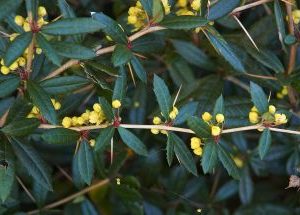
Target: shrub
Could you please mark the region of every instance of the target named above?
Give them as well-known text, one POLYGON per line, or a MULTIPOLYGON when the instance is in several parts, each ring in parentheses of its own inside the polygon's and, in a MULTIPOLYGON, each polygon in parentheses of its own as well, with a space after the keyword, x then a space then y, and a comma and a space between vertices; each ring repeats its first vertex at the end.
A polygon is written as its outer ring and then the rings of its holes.
POLYGON ((295 0, 261 0, 252 2, 235 0, 165 0, 113 1, 114 11, 92 12, 88 15, 89 8, 100 11, 107 5, 103 2, 82 1, 70 6, 65 0, 49 1, 27 0, 0 0, 1 37, 0 42, 1 73, 0 78, 0 182, 1 214, 169 214, 300 214, 299 195, 296 191, 300 188, 300 164, 298 96, 300 82, 297 55, 298 48, 300 13, 295 0))

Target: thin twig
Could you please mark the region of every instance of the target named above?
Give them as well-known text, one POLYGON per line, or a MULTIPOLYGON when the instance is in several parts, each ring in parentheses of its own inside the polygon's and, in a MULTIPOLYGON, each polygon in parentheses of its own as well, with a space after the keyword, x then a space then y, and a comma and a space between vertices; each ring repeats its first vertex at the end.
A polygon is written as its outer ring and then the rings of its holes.
POLYGON ((249 86, 238 79, 232 76, 227 76, 225 79, 237 85, 243 89, 249 92, 250 92, 250 88, 249 86))
POLYGON ((287 133, 291 134, 300 135, 300 131, 288 130, 286 129, 274 128, 270 127, 272 128, 268 128, 272 131, 274 131, 283 133, 287 133))
POLYGON ((63 168, 58 165, 56 166, 61 173, 71 182, 73 182, 72 178, 63 168))
POLYGON ((16 178, 18 182, 24 190, 27 195, 31 200, 32 202, 36 203, 36 201, 32 194, 30 192, 22 181, 17 175, 16 178))
POLYGON ((278 80, 276 77, 270 76, 259 75, 248 73, 244 73, 248 76, 262 79, 273 80, 278 80))
POLYGON ((235 8, 231 13, 232 14, 234 14, 241 11, 254 7, 264 4, 268 2, 273 1, 274 0, 261 0, 245 5, 235 8))

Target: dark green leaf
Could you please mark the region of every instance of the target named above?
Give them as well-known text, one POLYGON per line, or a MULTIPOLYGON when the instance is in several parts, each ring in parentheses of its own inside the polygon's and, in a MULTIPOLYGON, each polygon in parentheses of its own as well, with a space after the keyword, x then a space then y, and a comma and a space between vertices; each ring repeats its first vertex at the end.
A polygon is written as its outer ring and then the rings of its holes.
POLYGON ((130 61, 133 56, 132 52, 125 46, 127 45, 117 44, 115 49, 114 50, 112 57, 112 62, 115 67, 122 66, 130 61))
POLYGON ((167 161, 169 165, 170 167, 171 165, 173 160, 174 154, 174 141, 175 143, 174 136, 172 135, 168 135, 167 145, 166 150, 167 161))
POLYGON ((207 138, 211 136, 210 129, 209 125, 201 119, 197 117, 189 117, 187 123, 190 128, 191 129, 195 132, 197 136, 203 138, 207 138))
POLYGON ((127 79, 124 67, 120 67, 119 72, 119 76, 116 81, 115 84, 112 99, 115 100, 120 100, 122 102, 125 96, 126 91, 126 87, 127 79))
POLYGON ((132 133, 126 129, 121 127, 118 127, 118 131, 120 135, 122 140, 123 140, 125 144, 138 154, 140 155, 147 156, 148 154, 146 147, 141 141, 139 138, 138 138, 132 133))
POLYGON ((137 57, 133 56, 132 60, 131 61, 131 62, 133 69, 139 78, 139 79, 145 83, 147 83, 147 75, 145 70, 140 61, 137 57))
POLYGON ((82 178, 86 184, 90 185, 93 178, 94 171, 93 154, 92 149, 87 140, 84 139, 80 144, 80 146, 78 152, 78 164, 79 172, 82 178))
POLYGON ((218 150, 218 157, 221 162, 227 171, 229 175, 236 179, 239 179, 240 175, 239 170, 234 162, 227 152, 225 151, 221 145, 217 144, 218 150))
POLYGON ((67 0, 58 0, 58 5, 62 14, 64 18, 72 18, 76 17, 74 12, 72 8, 70 7, 66 1, 67 0))
POLYGON ((51 144, 76 144, 76 143, 80 136, 79 132, 70 129, 60 128, 56 128, 52 129, 45 131, 42 135, 43 140, 51 144))
POLYGON ((224 106, 224 100, 222 95, 220 95, 220 96, 217 100, 215 104, 213 114, 216 115, 220 113, 220 114, 224 114, 225 113, 224 106))
POLYGON ((5 124, 8 124, 12 122, 13 121, 24 120, 22 119, 26 118, 32 108, 32 106, 28 104, 28 102, 24 99, 20 97, 21 98, 16 99, 12 105, 9 109, 9 111, 5 124))
POLYGON ((16 76, 8 76, 8 77, 2 80, 0 80, 0 98, 6 97, 7 96, 14 92, 17 89, 20 84, 20 78, 16 76))
POLYGON ((249 169, 248 168, 244 168, 242 173, 241 178, 239 182, 239 195, 240 199, 243 204, 248 204, 251 202, 253 195, 253 183, 249 173, 249 169))
POLYGON ((271 145, 272 140, 271 135, 270 129, 266 128, 261 135, 259 141, 259 154, 261 159, 263 159, 269 150, 271 145))
POLYGON ((26 169, 30 176, 31 175, 34 179, 34 180, 42 186, 47 190, 52 190, 51 180, 49 167, 48 166, 41 158, 36 150, 30 145, 26 143, 22 143, 21 140, 13 138, 11 146, 12 145, 14 152, 20 161, 20 162, 25 170, 26 169))
POLYGON ((284 45, 284 38, 286 37, 285 22, 283 13, 278 0, 275 0, 274 3, 274 10, 276 21, 277 27, 278 29, 279 39, 283 47, 284 45))
POLYGON ((0 20, 1 20, 6 17, 6 16, 10 14, 18 8, 22 1, 23 0, 0 0, 1 9, 0 12, 0 20))
POLYGON ((14 63, 17 58, 23 54, 25 50, 28 46, 32 40, 32 32, 26 32, 16 37, 15 39, 10 45, 6 51, 4 58, 4 61, 5 65, 9 66, 13 63, 14 63))
POLYGON ((61 62, 61 58, 59 57, 54 49, 42 34, 37 34, 36 39, 39 46, 43 51, 44 54, 48 57, 50 61, 52 61, 55 65, 60 66, 61 62))
POLYGON ((191 116, 192 116, 196 113, 198 105, 198 102, 191 102, 187 104, 180 108, 179 113, 176 117, 175 122, 174 120, 174 125, 177 125, 185 123, 187 119, 191 116))
POLYGON ((214 20, 222 17, 228 14, 234 10, 232 9, 234 9, 240 4, 240 0, 220 0, 209 9, 208 14, 208 20, 214 20))
POLYGON ((41 31, 46 34, 55 35, 68 35, 79 34, 90 33, 98 31, 103 27, 100 23, 95 20, 91 18, 68 18, 64 19, 61 19, 57 21, 53 22, 42 27, 41 31))
POLYGON ((250 82, 250 88, 251 98, 253 103, 260 113, 264 113, 268 111, 268 101, 267 97, 262 88, 258 85, 252 82, 250 82))
POLYGON ((218 152, 217 147, 215 142, 211 141, 210 141, 206 143, 203 150, 202 160, 201 162, 204 174, 205 173, 212 172, 216 165, 218 160, 218 152))
POLYGON ((21 120, 15 121, 13 121, 1 129, 1 131, 10 136, 23 136, 31 134, 40 124, 40 121, 37 119, 30 118, 26 118, 21 120))
POLYGON ((208 24, 208 20, 203 18, 204 17, 197 16, 193 16, 188 15, 184 16, 169 16, 165 17, 163 21, 160 24, 160 25, 169 29, 182 30, 188 30, 193 29, 198 27, 202 27, 208 24))
POLYGON ((141 3, 143 8, 147 13, 150 18, 152 15, 153 1, 154 0, 140 0, 141 3))
POLYGON ((164 10, 161 0, 152 0, 152 16, 153 20, 151 20, 155 23, 159 23, 162 19, 163 21, 164 15, 164 10))
POLYGON ((99 102, 103 111, 105 115, 107 120, 110 121, 114 118, 114 115, 113 114, 111 105, 109 105, 109 104, 105 98, 101 97, 99 97, 99 102))
POLYGON ((96 57, 96 56, 95 52, 91 49, 74 43, 60 42, 52 42, 51 44, 52 46, 58 54, 64 57, 70 58, 73 59, 80 59, 85 60, 90 59, 96 57))
POLYGON ((215 201, 223 201, 231 197, 236 194, 238 190, 238 186, 237 181, 233 180, 231 180, 223 185, 218 191, 215 196, 215 201))
POLYGON ((97 138, 96 141, 95 150, 98 151, 98 150, 103 151, 107 145, 109 145, 111 142, 111 138, 112 140, 115 130, 115 128, 111 126, 108 127, 103 129, 101 129, 100 133, 97 138))
POLYGON ((44 118, 48 121, 53 124, 57 124, 57 118, 56 113, 50 98, 49 96, 44 89, 37 84, 32 81, 28 81, 27 84, 27 89, 30 97, 34 104, 38 107, 42 114, 44 118))
POLYGON ((99 62, 91 61, 89 61, 85 63, 86 67, 88 64, 88 66, 97 71, 105 72, 107 74, 113 76, 117 76, 118 74, 118 70, 115 68, 111 66, 103 64, 99 62))
POLYGON ((154 88, 154 92, 159 105, 161 111, 163 116, 167 119, 169 118, 169 114, 171 106, 171 98, 169 90, 163 79, 162 79, 156 75, 154 75, 154 80, 153 84, 154 88))

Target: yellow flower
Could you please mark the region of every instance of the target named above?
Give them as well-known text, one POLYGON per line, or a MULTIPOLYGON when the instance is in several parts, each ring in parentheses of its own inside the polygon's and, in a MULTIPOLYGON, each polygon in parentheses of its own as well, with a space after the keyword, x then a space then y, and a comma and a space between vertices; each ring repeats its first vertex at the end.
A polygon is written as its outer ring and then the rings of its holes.
POLYGON ((23 17, 19 15, 15 16, 15 20, 14 18, 15 23, 19 26, 22 26, 25 20, 24 17, 23 17))
POLYGON ((40 55, 42 53, 42 49, 40 48, 36 48, 35 53, 36 51, 36 54, 40 55))
POLYGON ((161 133, 167 135, 168 135, 168 132, 165 130, 160 130, 161 133))
POLYGON ((224 115, 222 114, 217 114, 216 117, 216 121, 219 123, 223 123, 224 121, 224 115))
POLYGON ((242 166, 243 168, 243 164, 244 164, 242 159, 241 159, 238 157, 234 157, 233 160, 237 167, 241 168, 242 166))
POLYGON ((57 102, 54 104, 54 106, 55 110, 59 110, 61 107, 61 103, 57 102))
POLYGON ((155 135, 159 134, 159 129, 151 129, 151 133, 155 134, 155 135))
POLYGON ((81 114, 81 117, 85 120, 83 121, 88 121, 89 119, 89 117, 90 111, 86 110, 86 112, 81 114))
POLYGON ((121 102, 118 100, 113 100, 112 105, 113 108, 117 109, 121 107, 121 102))
POLYGON ((62 121, 62 124, 64 128, 68 128, 71 127, 72 123, 72 119, 69 117, 64 117, 62 121))
POLYGON ((45 7, 41 6, 39 7, 38 8, 38 16, 43 17, 47 15, 47 12, 45 7))
POLYGON ((202 156, 203 150, 200 146, 199 148, 197 148, 193 150, 194 154, 199 155, 197 156, 202 156))
POLYGON ((274 115, 275 119, 275 123, 276 125, 285 124, 287 123, 287 118, 285 114, 281 114, 277 113, 274 115))
POLYGON ((96 143, 95 139, 90 139, 89 142, 90 146, 93 147, 94 147, 96 143))
POLYGON ((161 0, 164 7, 165 13, 167 16, 170 12, 171 5, 170 7, 168 0, 161 0))
POLYGON ((19 66, 16 60, 15 62, 10 65, 9 68, 9 69, 13 71, 16 70, 19 66))
POLYGON ((27 118, 35 118, 37 116, 35 114, 31 113, 30 112, 27 116, 27 118))
POLYGON ((78 125, 83 125, 85 121, 82 117, 78 117, 77 120, 78 125))
POLYGON ((171 111, 169 114, 170 119, 174 120, 175 119, 177 115, 175 111, 171 111))
POLYGON ((132 25, 136 24, 138 20, 137 18, 138 17, 134 15, 130 15, 129 17, 128 15, 127 21, 128 19, 128 24, 132 24, 132 25))
POLYGON ((9 68, 5 66, 1 66, 1 73, 4 75, 6 75, 10 73, 10 69, 9 68))
POLYGON ((35 114, 39 114, 39 112, 40 112, 38 107, 34 106, 33 107, 31 111, 31 113, 35 114))
POLYGON ((177 2, 177 6, 180 7, 186 7, 187 5, 187 0, 178 0, 177 2))
POLYGON ((212 118, 211 114, 207 112, 206 112, 202 114, 202 118, 205 122, 209 122, 212 118))
POLYGON ((259 122, 259 116, 257 112, 252 111, 250 112, 249 113, 249 121, 254 124, 259 122))
POLYGON ((285 96, 286 95, 288 95, 288 87, 286 86, 284 86, 281 92, 281 94, 285 96))
POLYGON ((17 61, 18 61, 19 66, 24 67, 26 65, 26 61, 24 57, 19 57, 17 61))
POLYGON ((191 146, 191 149, 195 149, 200 147, 201 143, 201 139, 197 137, 192 137, 191 140, 191 144, 190 142, 191 146))
POLYGON ((102 109, 99 103, 95 103, 93 106, 93 110, 99 113, 100 111, 101 113, 102 109))
POLYGON ((97 112, 93 111, 91 113, 90 111, 89 118, 89 122, 93 124, 99 124, 100 122, 99 114, 97 112))
POLYGON ((211 132, 212 136, 219 136, 221 132, 221 128, 217 126, 212 126, 211 128, 211 132))
POLYGON ((153 124, 157 125, 161 124, 161 118, 159 117, 154 117, 153 120, 153 124))
POLYGON ((71 118, 72 124, 72 126, 77 126, 78 124, 78 120, 77 122, 78 117, 74 116, 71 118))
POLYGON ((276 110, 276 107, 273 105, 269 105, 268 110, 269 108, 269 113, 274 114, 275 114, 276 110))
POLYGON ((24 22, 23 27, 24 31, 27 32, 31 31, 31 27, 29 23, 28 22, 24 22))
POLYGON ((284 97, 284 95, 282 93, 278 92, 277 91, 276 97, 279 99, 283 99, 284 97))
POLYGON ((257 112, 258 113, 259 112, 257 108, 254 106, 251 108, 252 113, 253 112, 257 112))
POLYGON ((201 0, 193 0, 193 2, 191 4, 192 9, 196 11, 199 11, 201 7, 201 0))

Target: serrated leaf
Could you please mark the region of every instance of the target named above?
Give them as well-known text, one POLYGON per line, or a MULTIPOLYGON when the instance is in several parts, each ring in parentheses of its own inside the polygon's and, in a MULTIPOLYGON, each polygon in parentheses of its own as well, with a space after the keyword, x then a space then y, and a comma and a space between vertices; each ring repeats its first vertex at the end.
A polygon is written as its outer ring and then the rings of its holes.
POLYGON ((29 113, 32 108, 32 106, 28 104, 28 102, 24 99, 20 97, 16 99, 9 109, 9 111, 5 124, 8 124, 12 122, 12 121, 16 121, 24 119, 29 113))
POLYGON ((198 105, 198 102, 189 102, 189 103, 180 108, 179 113, 176 117, 174 123, 174 125, 177 125, 185 123, 189 117, 194 115, 196 113, 198 105))
POLYGON ((219 54, 223 56, 226 61, 237 71, 243 73, 247 72, 246 71, 244 66, 242 62, 233 51, 231 47, 229 45, 220 34, 216 33, 216 32, 213 34, 207 31, 206 34, 210 42, 219 54))
POLYGON ((8 76, 8 77, 1 80, 0 78, 0 98, 6 97, 7 96, 14 92, 19 86, 20 84, 20 78, 16 76, 8 76))
POLYGON ((119 72, 119 76, 115 82, 115 84, 112 99, 115 100, 120 100, 122 102, 125 96, 126 90, 127 78, 124 67, 120 67, 119 72))
POLYGON ((197 170, 193 157, 192 153, 189 150, 185 144, 178 136, 171 132, 167 135, 171 135, 173 140, 174 140, 174 151, 177 158, 182 165, 190 172, 196 176, 197 176, 197 170))
POLYGON ((201 119, 197 117, 189 117, 187 123, 190 128, 191 129, 195 132, 198 137, 205 138, 211 137, 210 128, 208 124, 201 119))
POLYGON ((167 119, 169 118, 169 114, 171 106, 171 96, 168 88, 164 81, 159 77, 156 75, 154 75, 154 83, 153 81, 154 92, 159 105, 161 111, 163 116, 167 119))
POLYGON ((220 95, 220 96, 217 100, 215 104, 213 114, 215 115, 221 113, 219 114, 223 114, 225 113, 224 104, 224 99, 222 95, 220 95))
POLYGON ((101 97, 99 97, 99 102, 103 111, 105 115, 107 120, 110 121, 114 118, 114 115, 113 114, 111 105, 109 105, 109 104, 105 98, 101 97))
POLYGON ((2 128, 1 127, 1 131, 10 136, 23 136, 31 134, 40 124, 40 121, 37 119, 30 118, 26 118, 21 120, 15 121, 13 121, 2 128))
POLYGON ((28 80, 27 83, 27 89, 30 97, 34 104, 38 107, 42 114, 44 118, 48 121, 53 124, 57 124, 57 116, 54 108, 50 98, 49 96, 44 89, 37 84, 30 80, 28 80))
POLYGON ((89 62, 85 62, 86 67, 87 65, 93 69, 97 71, 105 72, 107 74, 113 76, 117 76, 118 74, 118 70, 115 68, 111 66, 104 64, 103 64, 99 62, 91 61, 87 61, 89 62))
POLYGON ((77 34, 92 33, 100 30, 100 29, 104 27, 95 20, 91 18, 64 18, 66 19, 61 19, 59 20, 43 26, 41 29, 41 32, 46 34, 53 35, 70 35, 77 34))
POLYGON ((210 21, 218 19, 228 14, 234 10, 240 3, 240 0, 220 0, 210 8, 207 15, 208 15, 207 17, 210 21))
POLYGON ((167 143, 166 152, 167 161, 169 166, 171 166, 173 160, 174 154, 174 141, 175 143, 174 136, 172 135, 168 135, 167 143))
POLYGON ((74 43, 60 42, 56 42, 58 41, 50 43, 52 46, 58 54, 64 57, 73 59, 77 59, 86 60, 96 57, 96 56, 95 52, 91 49, 74 43))
POLYGON ((140 61, 137 57, 133 56, 131 60, 131 62, 133 69, 139 78, 139 79, 145 83, 147 83, 147 76, 146 71, 140 61))
POLYGON ((268 100, 266 95, 261 87, 253 82, 250 82, 250 87, 251 99, 255 106, 258 110, 260 113, 264 113, 268 111, 268 100))
POLYGON ((233 177, 235 179, 239 179, 240 177, 240 175, 239 170, 234 162, 229 155, 223 148, 220 144, 217 144, 218 152, 218 157, 221 162, 227 171, 229 175, 233 177))
POLYGON ((160 25, 169 29, 182 30, 188 30, 193 29, 198 27, 202 27, 208 24, 208 20, 203 18, 204 17, 196 16, 186 15, 184 16, 169 16, 165 17, 163 21, 160 24, 160 25))
POLYGON ((61 64, 61 59, 57 54, 53 47, 51 45, 42 34, 37 34, 36 37, 37 42, 39 46, 43 51, 43 52, 51 62, 52 61, 55 65, 60 66, 61 64))
POLYGON ((141 140, 132 133, 126 129, 121 127, 118 127, 118 131, 120 135, 122 140, 123 140, 126 145, 138 154, 140 155, 147 156, 148 154, 146 147, 141 141, 141 140))
POLYGON ((79 132, 70 129, 60 128, 53 128, 55 129, 50 129, 44 132, 42 135, 43 140, 50 144, 76 144, 76 143, 80 136, 79 132))
POLYGON ((13 42, 11 42, 5 53, 4 60, 5 65, 9 66, 17 60, 17 58, 21 56, 32 40, 32 32, 25 32, 15 38, 13 42))
POLYGON ((92 149, 90 145, 86 139, 84 139, 80 144, 80 146, 76 156, 78 156, 78 164, 79 172, 83 180, 86 184, 90 185, 93 178, 94 170, 93 154, 92 149))
POLYGON ((0 0, 1 9, 0 12, 0 20, 1 20, 6 17, 6 16, 10 14, 17 9, 22 2, 22 0, 0 0))
POLYGON ((112 62, 115 67, 122 66, 129 62, 133 56, 132 52, 125 46, 127 45, 117 44, 112 55, 112 62))
POLYGON ((201 162, 202 168, 204 173, 207 173, 212 172, 216 165, 218 160, 218 152, 217 147, 215 142, 211 141, 208 141, 204 146, 202 158, 201 162))
POLYGON ((103 129, 101 129, 100 133, 96 139, 95 150, 98 151, 98 150, 103 151, 107 145, 109 145, 111 142, 111 138, 112 140, 115 130, 115 128, 111 126, 108 127, 103 129))
POLYGON ((258 146, 260 158, 263 159, 269 150, 271 145, 272 140, 271 135, 270 129, 266 128, 261 135, 259 141, 259 148, 258 146))
POLYGON ((31 175, 37 183, 38 183, 45 188, 44 189, 48 190, 52 190, 51 177, 50 171, 48 165, 43 161, 39 155, 39 153, 30 145, 26 143, 22 142, 19 139, 13 138, 11 144, 14 151, 14 152, 18 158, 24 169, 26 169, 29 175, 31 175))

